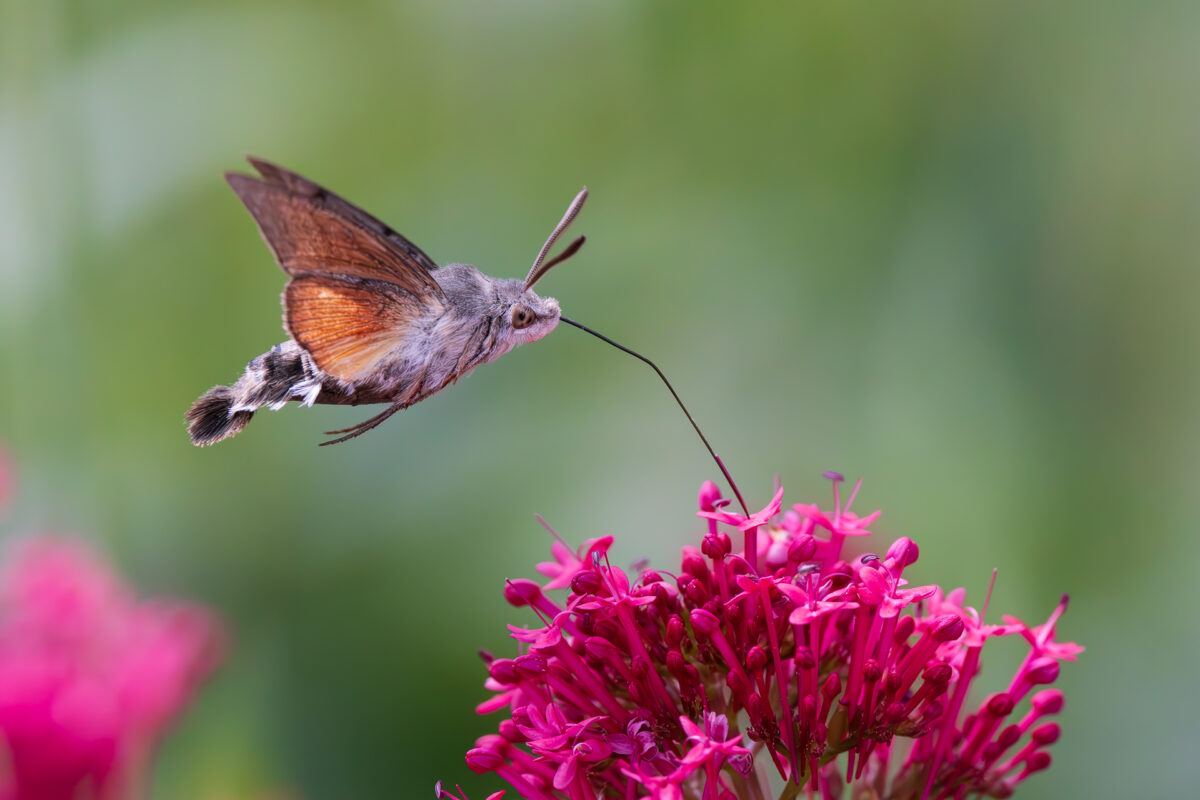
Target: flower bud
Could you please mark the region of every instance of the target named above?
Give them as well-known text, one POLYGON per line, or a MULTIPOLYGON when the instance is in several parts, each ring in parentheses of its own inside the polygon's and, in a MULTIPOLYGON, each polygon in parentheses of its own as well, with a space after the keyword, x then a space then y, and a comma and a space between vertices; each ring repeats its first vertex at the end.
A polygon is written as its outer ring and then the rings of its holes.
POLYGON ((957 640, 964 632, 964 623, 957 615, 948 614, 935 617, 933 621, 932 635, 934 640, 941 643, 957 640))
POLYGON ((677 615, 673 615, 668 619, 666 627, 665 640, 668 645, 673 648, 677 648, 685 637, 686 633, 686 628, 681 618, 677 615))
POLYGON ((740 697, 744 695, 754 687, 748 685, 741 672, 734 670, 730 670, 725 676, 725 681, 730 690, 735 697, 740 697))
POLYGON ((764 668, 768 661, 768 656, 766 650, 760 646, 756 645, 749 649, 746 656, 746 668, 753 673, 764 668))
POLYGON ((495 753, 477 748, 473 748, 467 752, 465 760, 468 768, 477 774, 483 774, 497 770, 504 765, 505 760, 495 753))
POLYGON ((1047 769, 1052 764, 1052 759, 1049 753, 1045 751, 1036 751, 1027 758, 1025 764, 1025 773, 1033 773, 1047 769))
POLYGON ((513 685, 517 683, 521 680, 514 663, 511 659, 494 659, 488 667, 489 676, 503 685, 513 685))
POLYGON ((1031 703, 1032 707, 1038 716, 1052 715, 1061 712, 1064 702, 1064 697, 1061 690, 1053 689, 1041 690, 1032 696, 1031 703))
POLYGON ((694 551, 694 550, 684 556, 681 564, 682 572, 692 575, 694 578, 705 581, 709 580, 710 574, 708 564, 704 557, 694 551))
POLYGON ((505 719, 500 722, 498 727, 499 735, 503 736, 507 741, 514 742, 522 742, 528 739, 521 733, 516 724, 512 719, 505 719))
POLYGON ((1051 683, 1057 679, 1060 669, 1056 659, 1045 657, 1033 659, 1024 675, 1025 679, 1031 684, 1035 685, 1051 683))
POLYGON ((575 574, 571 580, 571 591, 578 595, 594 595, 601 591, 603 587, 603 581, 600 575, 597 571, 588 569, 581 571, 575 574))
POLYGON ((534 603, 541 599, 543 593, 540 587, 536 582, 526 579, 514 579, 507 582, 504 592, 506 601, 515 607, 523 607, 534 603))
POLYGON ((817 711, 817 702, 815 697, 806 693, 801 701, 799 711, 801 724, 808 724, 815 718, 817 711))
POLYGON ((898 702, 894 702, 888 704, 884 709, 882 716, 882 722, 885 727, 890 727, 895 725, 905 717, 905 704, 898 702))
POLYGON ((748 714, 751 720, 757 720, 761 719, 763 710, 763 705, 761 696, 756 693, 752 693, 747 700, 746 706, 748 714))
POLYGON ((687 584, 685 592, 688 599, 695 605, 703 605, 711 596, 703 581, 699 580, 695 580, 687 584))
POLYGON ((816 666, 816 660, 811 650, 807 646, 801 645, 796 648, 795 657, 796 664, 802 669, 809 670, 816 666))
POLYGON ((1005 727, 997 737, 997 742, 1002 749, 1005 750, 1013 746, 1019 739, 1022 732, 1020 726, 1013 724, 1005 727))
POLYGON ((502 736, 492 734, 481 737, 477 740, 477 746, 466 753, 466 761, 468 768, 477 774, 492 772, 505 765, 505 754, 511 745, 502 736))
POLYGON ((916 544, 910 539, 906 537, 901 537, 894 542, 889 548, 887 552, 886 558, 892 562, 896 568, 903 568, 917 561, 919 556, 919 550, 916 544))
POLYGON ((1061 732, 1060 726, 1053 722, 1039 726, 1032 731, 1031 736, 1032 741, 1040 746, 1047 746, 1054 743, 1059 739, 1061 732))
POLYGON ((824 682, 821 690, 823 698, 829 700, 841 693, 841 682, 839 676, 835 673, 831 673, 824 682))
POLYGON ((799 534, 789 543, 787 557, 789 563, 801 563, 812 559, 815 554, 817 547, 816 540, 811 535, 805 534, 799 534))
POLYGON ((718 532, 706 534, 702 542, 701 548, 701 552, 706 556, 714 561, 719 561, 729 555, 732 550, 732 543, 730 537, 723 532, 719 531, 718 532))
POLYGON ((985 702, 986 713, 994 717, 1001 718, 1006 716, 1012 712, 1014 706, 1014 702, 1011 696, 1003 691, 990 696, 985 702))

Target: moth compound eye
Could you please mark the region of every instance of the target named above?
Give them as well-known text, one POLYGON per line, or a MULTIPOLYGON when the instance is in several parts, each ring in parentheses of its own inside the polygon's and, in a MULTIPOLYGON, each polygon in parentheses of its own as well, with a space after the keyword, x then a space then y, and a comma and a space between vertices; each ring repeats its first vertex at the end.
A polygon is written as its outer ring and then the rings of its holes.
POLYGON ((532 309, 527 306, 522 304, 515 305, 511 312, 511 319, 512 327, 516 330, 520 330, 528 327, 534 323, 536 317, 532 309))

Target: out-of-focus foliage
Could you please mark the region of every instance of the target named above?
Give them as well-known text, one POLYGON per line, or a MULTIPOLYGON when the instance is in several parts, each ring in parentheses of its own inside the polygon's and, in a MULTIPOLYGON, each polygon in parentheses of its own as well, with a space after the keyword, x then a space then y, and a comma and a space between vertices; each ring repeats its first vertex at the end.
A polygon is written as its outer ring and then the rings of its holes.
POLYGON ((1186 2, 800 4, 664 2, 181 3, 2 0, 0 31, 0 437, 22 469, 17 521, 92 532, 147 591, 190 595, 219 609, 234 629, 229 661, 170 739, 159 765, 155 798, 247 798, 285 790, 303 798, 421 796, 440 778, 484 797, 492 786, 466 773, 461 754, 490 723, 472 718, 484 675, 475 648, 511 652, 502 623, 527 619, 501 603, 502 578, 530 574, 549 543, 531 515, 539 511, 569 539, 617 533, 617 559, 666 563, 701 528, 691 514, 696 488, 716 470, 647 368, 565 327, 348 445, 317 450, 320 431, 356 423, 370 411, 323 408, 260 414, 240 437, 203 452, 188 446, 181 419, 191 400, 282 338, 277 299, 284 280, 221 174, 250 152, 284 163, 346 195, 404 231, 438 260, 474 262, 494 275, 521 276, 567 200, 586 182, 593 195, 577 226, 589 245, 541 285, 571 314, 661 362, 753 501, 761 507, 778 472, 796 501, 824 498, 823 468, 867 479, 859 504, 889 509, 877 531, 916 538, 929 549, 912 578, 981 590, 996 566, 1002 608, 1032 619, 1072 592, 1061 632, 1089 649, 1060 679, 1068 698, 1054 769, 1029 781, 1024 798, 1188 793, 1197 783, 1197 732, 1187 711, 1200 617, 1188 573, 1197 556, 1200 228, 1200 106, 1193 98, 1200 57, 1200 5, 1186 2))

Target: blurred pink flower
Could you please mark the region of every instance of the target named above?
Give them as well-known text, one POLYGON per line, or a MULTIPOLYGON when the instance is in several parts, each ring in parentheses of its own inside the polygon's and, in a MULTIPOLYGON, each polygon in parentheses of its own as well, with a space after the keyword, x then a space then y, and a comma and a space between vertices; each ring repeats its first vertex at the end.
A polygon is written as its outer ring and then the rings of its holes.
POLYGON ((80 543, 46 536, 15 542, 0 572, 0 755, 5 763, 0 772, 0 797, 4 800, 112 800, 140 795, 149 757, 164 729, 216 665, 221 649, 216 620, 200 608, 173 602, 139 601, 96 555, 80 543))
POLYGON ((485 656, 492 699, 479 705, 480 714, 508 710, 496 734, 482 736, 466 757, 472 771, 497 774, 527 800, 593 800, 604 797, 674 800, 761 800, 769 795, 765 766, 774 769, 783 785, 780 797, 838 798, 849 785, 855 797, 903 799, 1010 795, 1018 783, 1050 765, 1048 747, 1060 737, 1059 724, 1045 720, 1062 709, 1062 692, 1041 688, 1057 679, 1059 660, 1073 660, 1082 648, 1053 638, 1066 599, 1044 624, 1031 627, 1007 617, 1005 625, 986 625, 960 589, 947 594, 935 584, 909 588, 903 572, 919 558, 917 545, 902 537, 883 555, 844 560, 843 545, 847 537, 867 537, 878 512, 861 518, 849 509, 859 488, 842 503, 839 474, 828 473, 835 486, 832 511, 799 503, 773 525, 782 508, 780 491, 762 512, 747 516, 728 511, 715 485, 707 482, 699 493, 700 515, 709 522, 700 550, 686 547, 678 576, 643 569, 634 581, 608 561, 609 537, 575 551, 556 541, 553 565, 538 565, 553 582, 510 581, 504 594, 509 603, 538 613, 543 628, 509 627, 519 652, 513 659, 485 656), (966 709, 987 639, 1018 633, 1031 650, 1007 688, 966 709), (570 585, 570 594, 561 605, 542 591, 570 585), (744 549, 738 553, 721 525, 743 535, 744 549), (1008 721, 1020 703, 1029 705, 1019 722, 1008 721))

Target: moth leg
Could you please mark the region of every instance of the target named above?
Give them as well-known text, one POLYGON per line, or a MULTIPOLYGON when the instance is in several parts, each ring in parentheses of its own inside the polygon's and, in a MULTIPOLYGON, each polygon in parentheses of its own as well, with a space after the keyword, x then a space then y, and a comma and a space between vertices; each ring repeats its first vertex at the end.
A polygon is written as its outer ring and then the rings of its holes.
POLYGON ((429 394, 423 391, 424 382, 428 374, 427 370, 423 370, 419 377, 411 382, 407 390, 396 399, 392 405, 379 414, 363 422, 349 428, 326 432, 326 435, 347 434, 336 439, 320 443, 321 446, 339 443, 356 437, 376 427, 396 412, 413 404, 429 394))
POLYGON ((349 433, 377 420, 381 422, 396 411, 392 406, 390 406, 379 414, 369 419, 352 426, 342 429, 326 431, 324 435, 335 435, 349 433))
POLYGON ((349 428, 340 430, 327 432, 327 435, 342 433, 347 434, 334 439, 319 443, 320 447, 344 442, 357 437, 376 427, 398 411, 406 407, 404 403, 395 403, 379 414, 363 422, 349 428))

